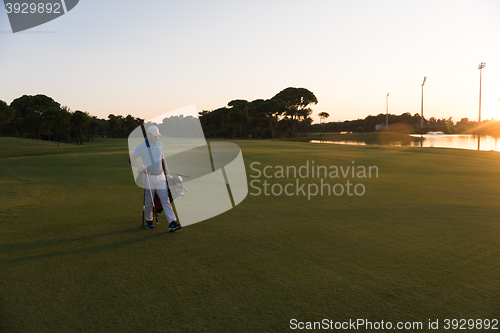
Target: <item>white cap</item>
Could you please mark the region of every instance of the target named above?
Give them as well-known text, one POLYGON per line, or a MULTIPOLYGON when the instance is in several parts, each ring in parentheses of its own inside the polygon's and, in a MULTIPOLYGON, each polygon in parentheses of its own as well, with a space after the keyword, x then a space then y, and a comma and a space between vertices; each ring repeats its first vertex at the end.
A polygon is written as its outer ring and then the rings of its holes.
POLYGON ((154 126, 150 126, 147 131, 147 133, 148 133, 156 137, 161 136, 161 135, 159 131, 158 127, 154 126))

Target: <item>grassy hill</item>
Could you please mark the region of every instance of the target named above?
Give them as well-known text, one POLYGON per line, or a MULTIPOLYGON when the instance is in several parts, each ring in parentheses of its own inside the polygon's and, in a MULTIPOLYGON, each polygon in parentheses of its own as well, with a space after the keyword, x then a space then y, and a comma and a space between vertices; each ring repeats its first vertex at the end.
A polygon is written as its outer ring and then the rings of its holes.
MULTIPOLYGON (((287 196, 257 195, 254 188, 240 205, 223 214, 168 234, 164 214, 155 230, 141 229, 142 190, 134 185, 128 161, 127 140, 104 139, 82 146, 62 145, 26 139, 0 138, 0 332, 161 332, 194 331, 243 332, 289 331, 291 318, 302 322, 322 320, 347 321, 361 318, 376 322, 423 322, 425 331, 428 320, 439 319, 442 332, 444 319, 500 319, 500 155, 495 152, 424 148, 353 146, 265 140, 234 141, 242 148, 249 181, 256 179, 284 186, 297 180, 288 178, 252 178, 258 173, 250 168, 250 163, 259 162, 261 171, 265 166, 302 166, 313 161, 316 166, 378 166, 378 178, 348 179, 365 187, 364 195, 287 196)), ((298 179, 304 184, 320 183, 320 178, 298 179)), ((330 179, 329 184, 345 183, 346 179, 330 179)))

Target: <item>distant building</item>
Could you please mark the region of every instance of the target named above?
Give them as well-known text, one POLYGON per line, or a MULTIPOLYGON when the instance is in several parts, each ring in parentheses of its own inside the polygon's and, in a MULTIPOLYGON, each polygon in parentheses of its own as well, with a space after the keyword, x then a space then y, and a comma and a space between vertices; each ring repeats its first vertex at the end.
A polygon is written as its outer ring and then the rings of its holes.
POLYGON ((385 128, 385 124, 376 124, 375 129, 377 131, 379 131, 385 128))

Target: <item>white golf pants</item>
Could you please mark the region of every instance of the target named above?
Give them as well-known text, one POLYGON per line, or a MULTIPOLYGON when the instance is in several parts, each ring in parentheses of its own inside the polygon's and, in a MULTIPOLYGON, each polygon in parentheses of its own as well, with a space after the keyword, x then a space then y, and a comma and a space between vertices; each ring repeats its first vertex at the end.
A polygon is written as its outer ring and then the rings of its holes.
POLYGON ((152 201, 156 192, 162 204, 163 210, 167 219, 169 223, 176 220, 176 218, 169 200, 168 191, 168 186, 164 174, 156 175, 143 174, 143 180, 145 191, 145 211, 146 221, 153 221, 153 206, 152 201))

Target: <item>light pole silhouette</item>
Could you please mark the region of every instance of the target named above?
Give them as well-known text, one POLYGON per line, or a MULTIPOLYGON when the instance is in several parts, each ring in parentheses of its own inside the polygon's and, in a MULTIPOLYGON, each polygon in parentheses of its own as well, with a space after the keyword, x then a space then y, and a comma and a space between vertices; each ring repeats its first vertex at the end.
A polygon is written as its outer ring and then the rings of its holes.
POLYGON ((386 128, 388 128, 388 101, 389 93, 387 93, 386 100, 386 128))
POLYGON ((481 62, 478 67, 479 70, 480 68, 480 78, 479 95, 479 113, 478 122, 481 123, 481 95, 482 77, 482 69, 485 67, 486 63, 482 62, 481 62))
POLYGON ((423 128, 423 99, 424 85, 426 81, 426 75, 423 80, 423 82, 421 86, 422 86, 421 101, 421 128, 423 128))

